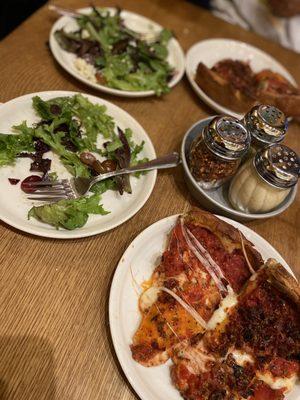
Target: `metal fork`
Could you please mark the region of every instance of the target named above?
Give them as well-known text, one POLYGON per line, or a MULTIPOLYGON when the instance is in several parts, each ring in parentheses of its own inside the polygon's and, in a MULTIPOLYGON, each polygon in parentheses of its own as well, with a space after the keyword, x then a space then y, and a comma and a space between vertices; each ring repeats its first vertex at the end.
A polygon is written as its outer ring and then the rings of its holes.
POLYGON ((95 184, 106 179, 121 175, 126 174, 157 169, 163 169, 175 167, 180 163, 180 157, 178 153, 175 152, 170 154, 130 167, 102 174, 94 178, 87 178, 77 177, 70 180, 66 179, 54 181, 44 181, 27 183, 27 185, 34 190, 27 198, 31 200, 45 201, 49 202, 50 201, 55 202, 64 199, 73 199, 78 198, 86 194, 94 184, 95 184))

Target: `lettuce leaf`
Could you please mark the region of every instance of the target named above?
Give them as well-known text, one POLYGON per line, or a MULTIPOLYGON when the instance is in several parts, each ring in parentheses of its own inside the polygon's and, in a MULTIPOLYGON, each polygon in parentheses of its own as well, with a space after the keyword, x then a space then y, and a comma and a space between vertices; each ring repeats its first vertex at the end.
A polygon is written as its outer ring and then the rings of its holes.
POLYGON ((53 132, 55 124, 51 124, 50 126, 45 125, 43 126, 39 126, 35 131, 35 136, 43 140, 46 144, 50 146, 53 151, 57 154, 64 165, 71 174, 75 176, 86 177, 90 177, 90 173, 88 167, 81 162, 79 157, 77 154, 67 150, 63 144, 62 146, 61 140, 64 135, 64 132, 59 132, 55 133, 53 132))
POLYGON ((63 228, 70 230, 73 230, 81 227, 85 225, 88 219, 88 214, 96 214, 105 215, 109 213, 99 204, 100 198, 100 194, 95 194, 90 197, 82 197, 78 199, 62 200, 56 203, 43 205, 36 207, 32 207, 28 214, 28 219, 33 218, 48 224, 53 225, 56 229, 63 228))
MULTIPOLYGON (((33 97, 33 106, 38 115, 45 121, 51 121, 59 119, 75 129, 78 123, 82 129, 83 127, 82 137, 75 140, 80 150, 94 150, 98 135, 101 134, 104 138, 108 138, 113 135, 115 125, 112 117, 107 114, 105 106, 91 103, 87 98, 79 94, 71 97, 66 97, 56 98, 46 101, 37 96, 33 97)), ((72 138, 73 141, 75 134, 72 138)))
POLYGON ((34 151, 33 139, 31 135, 27 133, 23 133, 16 135, 12 135, 0 134, 0 167, 2 166, 9 165, 14 163, 16 159, 18 154, 22 152, 30 152, 34 151))
POLYGON ((110 190, 117 190, 117 186, 115 180, 112 178, 110 178, 97 183, 91 187, 90 191, 97 194, 102 194, 107 191, 110 190))

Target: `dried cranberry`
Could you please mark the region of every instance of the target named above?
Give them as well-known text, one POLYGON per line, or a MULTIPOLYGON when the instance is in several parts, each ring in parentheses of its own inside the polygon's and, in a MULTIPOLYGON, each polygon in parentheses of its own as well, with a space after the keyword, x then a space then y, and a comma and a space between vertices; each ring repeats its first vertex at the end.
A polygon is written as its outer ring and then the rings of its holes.
POLYGON ((41 172, 46 173, 50 170, 51 164, 51 160, 49 159, 45 159, 39 158, 41 159, 36 159, 35 161, 31 163, 30 171, 35 172, 41 172))
POLYGON ((11 185, 17 185, 19 183, 20 179, 10 178, 8 178, 9 181, 11 185))
POLYGON ((47 152, 50 151, 50 146, 49 146, 40 139, 38 138, 36 139, 35 140, 35 146, 34 144, 36 152, 41 153, 42 153, 42 154, 47 152))
POLYGON ((54 129, 54 133, 60 132, 64 132, 68 133, 69 132, 69 128, 68 124, 64 123, 63 123, 59 125, 54 129))
POLYGON ((21 189, 26 193, 32 193, 36 191, 36 188, 31 186, 30 184, 34 182, 38 182, 42 181, 42 178, 40 176, 32 175, 24 179, 21 184, 21 189))
POLYGON ((62 138, 61 142, 67 150, 71 151, 72 152, 76 152, 78 149, 77 145, 68 137, 66 136, 62 138))
POLYGON ((19 153, 17 156, 17 157, 22 158, 31 158, 33 161, 35 158, 35 154, 33 153, 21 152, 23 153, 19 153))
POLYGON ((53 104, 50 106, 50 110, 51 114, 56 115, 57 115, 61 114, 62 110, 60 106, 56 104, 53 104))

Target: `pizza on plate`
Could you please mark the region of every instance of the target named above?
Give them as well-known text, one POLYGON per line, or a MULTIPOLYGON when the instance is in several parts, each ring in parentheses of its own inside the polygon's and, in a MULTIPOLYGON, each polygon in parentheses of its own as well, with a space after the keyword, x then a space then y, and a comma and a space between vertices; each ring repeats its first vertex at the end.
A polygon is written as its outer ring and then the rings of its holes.
POLYGON ((239 113, 244 113, 257 104, 267 104, 272 105, 280 109, 288 116, 292 116, 296 117, 300 115, 300 93, 299 88, 295 87, 284 77, 279 73, 266 69, 255 74, 248 62, 238 60, 226 59, 218 61, 211 69, 201 62, 198 64, 195 76, 195 82, 207 95, 220 104, 239 113))
POLYGON ((243 399, 256 400, 284 400, 284 394, 292 389, 299 375, 300 369, 300 288, 295 279, 279 264, 274 260, 270 259, 248 283, 237 298, 236 303, 221 313, 217 311, 213 316, 209 329, 200 337, 195 337, 178 345, 174 351, 173 359, 174 365, 171 373, 173 381, 185 399, 194 400, 216 399, 221 400, 243 399))
POLYGON ((198 209, 194 209, 179 218, 175 226, 170 234, 169 243, 161 258, 161 262, 155 269, 151 279, 143 285, 144 290, 138 301, 142 319, 133 339, 131 347, 132 355, 135 360, 145 366, 152 366, 161 364, 167 361, 172 354, 172 350, 178 343, 202 333, 206 330, 207 324, 223 298, 239 293, 245 283, 256 270, 262 265, 263 261, 260 255, 253 246, 237 229, 207 212, 198 209))
POLYGON ((186 214, 179 217, 169 236, 168 244, 150 280, 145 283, 139 301, 141 321, 132 339, 131 350, 133 359, 146 367, 164 364, 170 357, 172 362, 171 373, 172 381, 185 400, 282 400, 294 386, 300 374, 300 285, 276 260, 270 259, 264 264, 261 256, 249 241, 236 228, 207 212, 197 209, 193 209, 186 214))

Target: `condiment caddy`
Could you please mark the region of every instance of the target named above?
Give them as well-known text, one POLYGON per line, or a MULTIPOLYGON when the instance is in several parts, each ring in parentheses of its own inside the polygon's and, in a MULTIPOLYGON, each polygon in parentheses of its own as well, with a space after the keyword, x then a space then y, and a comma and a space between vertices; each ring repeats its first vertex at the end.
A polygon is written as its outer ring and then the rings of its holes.
POLYGON ((199 121, 190 128, 183 140, 181 153, 187 184, 194 197, 204 206, 214 212, 229 216, 241 221, 271 217, 284 211, 293 201, 296 194, 299 171, 299 157, 294 151, 281 143, 284 139, 287 131, 287 120, 282 112, 273 106, 259 105, 251 109, 241 120, 228 116, 218 116, 199 121))

